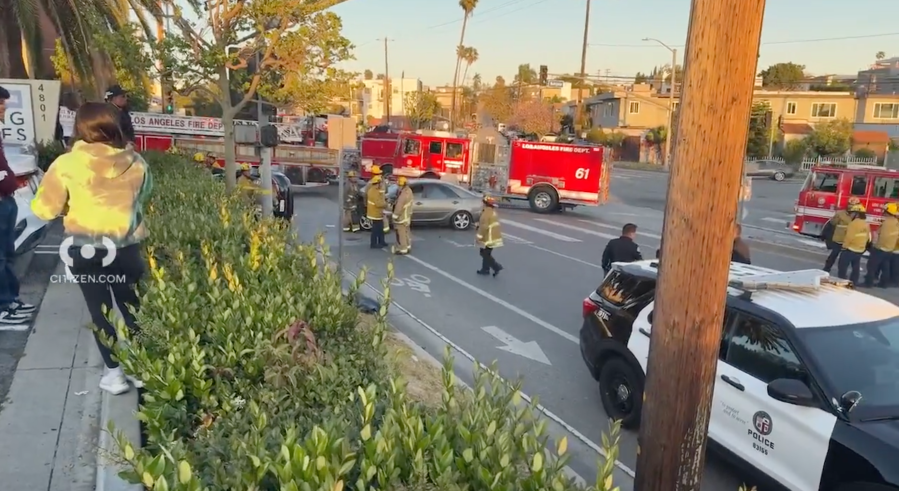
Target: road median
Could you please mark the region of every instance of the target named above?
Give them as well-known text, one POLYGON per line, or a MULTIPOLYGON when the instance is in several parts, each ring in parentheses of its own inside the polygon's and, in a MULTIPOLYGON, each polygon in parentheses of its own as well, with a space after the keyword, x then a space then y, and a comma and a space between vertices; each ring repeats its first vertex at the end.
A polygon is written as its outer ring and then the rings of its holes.
MULTIPOLYGON (((388 301, 373 315, 360 314, 355 298, 365 279, 360 277, 344 293, 341 274, 322 264, 313 245, 295 245, 290 229, 272 220, 254 220, 250 206, 207 177, 203 170, 176 156, 148 155, 158 190, 147 209, 149 278, 144 287, 140 321, 144 332, 117 353, 126 371, 145 382, 143 401, 136 416, 142 423, 144 446, 116 431, 114 435, 120 460, 127 465, 122 477, 150 488, 171 490, 299 488, 322 489, 418 489, 485 488, 584 490, 565 473, 568 451, 565 438, 547 449, 546 423, 516 405, 521 393, 496 379, 490 371, 476 370, 472 393, 458 389, 451 361, 441 367, 421 356, 387 325, 388 301)), ((612 489, 603 478, 596 490, 612 489)))

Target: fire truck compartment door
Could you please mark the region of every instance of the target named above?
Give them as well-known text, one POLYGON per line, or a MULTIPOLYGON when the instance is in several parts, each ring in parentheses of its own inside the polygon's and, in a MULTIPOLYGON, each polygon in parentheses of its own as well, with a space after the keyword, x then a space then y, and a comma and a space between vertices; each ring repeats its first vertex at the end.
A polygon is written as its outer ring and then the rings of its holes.
POLYGON ((425 167, 425 171, 432 169, 439 171, 443 169, 443 162, 444 142, 437 140, 428 141, 425 150, 425 157, 424 161, 425 167))

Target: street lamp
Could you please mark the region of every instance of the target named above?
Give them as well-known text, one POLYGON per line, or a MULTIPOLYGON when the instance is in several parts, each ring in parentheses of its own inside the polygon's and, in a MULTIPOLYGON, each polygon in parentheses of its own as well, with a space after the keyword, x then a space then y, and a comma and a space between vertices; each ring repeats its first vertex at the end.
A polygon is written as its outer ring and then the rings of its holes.
POLYGON ((672 53, 671 72, 671 85, 669 95, 668 117, 665 147, 665 158, 666 166, 670 166, 671 158, 670 154, 671 146, 671 142, 673 130, 673 123, 674 101, 676 78, 677 52, 676 48, 672 48, 660 40, 653 38, 644 38, 643 41, 652 41, 657 43, 668 50, 672 53))

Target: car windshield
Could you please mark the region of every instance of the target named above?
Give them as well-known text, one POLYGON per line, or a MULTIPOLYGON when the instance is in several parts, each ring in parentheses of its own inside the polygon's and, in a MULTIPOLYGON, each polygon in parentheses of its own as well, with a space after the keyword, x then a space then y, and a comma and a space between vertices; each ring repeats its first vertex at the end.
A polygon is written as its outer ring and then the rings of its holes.
POLYGON ((885 320, 854 325, 796 330, 807 350, 807 356, 813 358, 824 380, 819 380, 837 400, 848 391, 859 391, 863 398, 851 414, 861 419, 891 417, 899 418, 899 316, 885 320))

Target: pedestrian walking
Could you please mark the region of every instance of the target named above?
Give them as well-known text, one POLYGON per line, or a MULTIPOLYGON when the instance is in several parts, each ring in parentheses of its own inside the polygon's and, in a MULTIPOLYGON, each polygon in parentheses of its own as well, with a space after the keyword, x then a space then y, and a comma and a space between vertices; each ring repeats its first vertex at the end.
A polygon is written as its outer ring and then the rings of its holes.
POLYGON ((822 236, 829 252, 824 265, 823 270, 830 274, 833 266, 836 262, 843 248, 843 242, 846 236, 846 230, 849 224, 852 220, 848 208, 861 204, 859 198, 855 197, 849 197, 846 209, 838 210, 825 225, 822 231, 822 236))
MULTIPOLYGON (((5 155, 1 138, 0 141, 0 324, 13 325, 21 325, 30 321, 35 310, 35 306, 22 301, 19 297, 20 291, 20 283, 13 270, 13 265, 15 254, 15 230, 17 222, 18 208, 14 195, 18 188, 15 173, 10 167, 5 155)), ((7 89, 0 87, 0 122, 5 122, 6 102, 10 99, 11 95, 7 89)))
POLYGON ((109 87, 106 92, 106 101, 114 105, 119 111, 119 124, 127 142, 131 143, 135 143, 135 132, 132 121, 128 104, 128 92, 123 89, 120 85, 116 84, 109 87))
MULTIPOLYGON (((601 265, 606 275, 611 271, 613 262, 622 262, 626 263, 643 260, 638 244, 634 240, 637 233, 637 225, 628 222, 622 229, 621 236, 608 242, 602 254, 601 265)), ((658 256, 660 251, 656 251, 658 256)))
POLYGON ((106 344, 106 340, 117 341, 116 331, 105 315, 113 306, 113 296, 123 319, 133 336, 140 331, 134 316, 140 304, 136 288, 145 271, 140 242, 147 236, 142 209, 153 187, 148 165, 131 147, 120 127, 118 111, 106 103, 86 103, 79 108, 75 116, 74 144, 71 151, 58 157, 44 175, 31 206, 36 216, 44 220, 51 220, 65 213, 63 223, 66 237, 73 244, 69 251, 71 273, 77 278, 95 329, 95 339, 107 369, 99 382, 100 388, 114 395, 129 391, 129 381, 140 388, 140 382, 126 376, 106 344), (82 254, 85 249, 92 252, 82 254))
POLYGON ((869 250, 869 257, 866 264, 865 287, 871 288, 875 285, 882 288, 888 287, 892 277, 891 264, 899 237, 899 206, 895 203, 889 203, 884 207, 882 221, 877 236, 869 250))
POLYGON ((870 229, 866 220, 866 208, 859 203, 848 208, 851 221, 847 227, 842 247, 838 261, 838 277, 842 279, 848 279, 854 284, 858 284, 860 273, 861 258, 866 250, 871 239, 870 229))
POLYGON ((357 173, 351 170, 346 173, 346 181, 344 190, 343 205, 343 231, 356 233, 360 231, 358 212, 359 190, 357 177, 357 173))
POLYGON ((503 268, 501 264, 497 262, 493 255, 494 249, 501 247, 503 243, 500 223, 496 209, 497 202, 494 198, 484 195, 483 202, 485 206, 477 225, 476 240, 477 244, 480 248, 480 255, 482 259, 481 267, 476 273, 480 275, 489 275, 492 271, 495 278, 503 268))
POLYGON ((732 255, 731 262, 746 264, 751 264, 749 245, 741 238, 742 229, 741 225, 736 224, 734 228, 734 237, 732 249, 732 255))
POLYGON ((373 174, 366 192, 366 216, 371 224, 371 230, 370 247, 374 249, 386 248, 385 229, 383 222, 384 218, 384 211, 387 206, 386 200, 380 188, 380 184, 382 177, 379 170, 376 174, 373 168, 373 174))
POLYGON ((393 222, 396 233, 396 245, 393 250, 396 255, 407 255, 411 250, 411 225, 413 194, 411 188, 408 187, 407 180, 404 176, 400 176, 397 181, 399 188, 398 196, 394 205, 392 217, 393 222))

